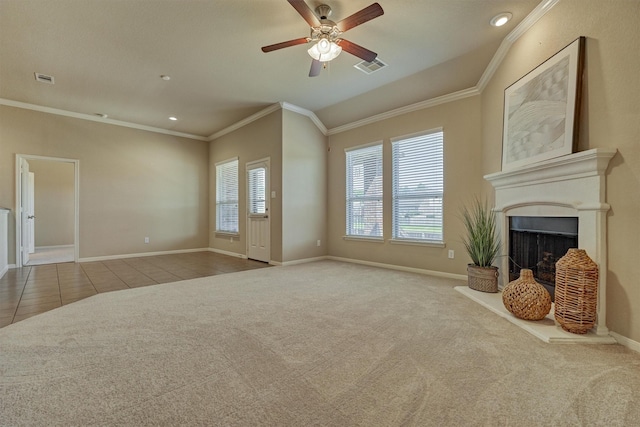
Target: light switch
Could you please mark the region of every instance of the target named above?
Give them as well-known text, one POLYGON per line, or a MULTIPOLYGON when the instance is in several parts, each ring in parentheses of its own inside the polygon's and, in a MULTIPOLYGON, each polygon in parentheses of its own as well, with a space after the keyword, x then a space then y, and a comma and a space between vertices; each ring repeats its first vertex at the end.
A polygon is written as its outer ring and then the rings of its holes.
POLYGON ((276 191, 274 190, 275 191, 271 191, 271 198, 276 198, 276 191))

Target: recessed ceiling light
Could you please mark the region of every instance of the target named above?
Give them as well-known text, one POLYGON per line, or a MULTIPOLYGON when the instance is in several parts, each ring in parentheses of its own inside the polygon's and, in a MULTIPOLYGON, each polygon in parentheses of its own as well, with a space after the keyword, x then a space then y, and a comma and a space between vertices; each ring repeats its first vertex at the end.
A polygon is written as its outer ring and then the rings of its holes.
POLYGON ((168 120, 177 121, 177 118, 173 116, 172 116, 168 118, 170 119, 168 120))
POLYGON ((162 80, 168 81, 172 78, 168 75, 162 75, 160 76, 162 80))
POLYGON ((512 17, 512 13, 505 12, 499 14, 495 16, 490 20, 490 24, 493 26, 498 27, 502 26, 508 22, 512 17))

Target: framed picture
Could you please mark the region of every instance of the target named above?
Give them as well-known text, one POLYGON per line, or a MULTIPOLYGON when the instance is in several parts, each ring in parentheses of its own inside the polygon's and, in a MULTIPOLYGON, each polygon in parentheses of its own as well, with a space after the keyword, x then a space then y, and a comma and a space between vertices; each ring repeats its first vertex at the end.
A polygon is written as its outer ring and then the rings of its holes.
POLYGON ((502 171, 512 170, 525 165, 572 153, 577 149, 582 79, 584 60, 585 37, 580 37, 510 86, 505 90, 502 171))

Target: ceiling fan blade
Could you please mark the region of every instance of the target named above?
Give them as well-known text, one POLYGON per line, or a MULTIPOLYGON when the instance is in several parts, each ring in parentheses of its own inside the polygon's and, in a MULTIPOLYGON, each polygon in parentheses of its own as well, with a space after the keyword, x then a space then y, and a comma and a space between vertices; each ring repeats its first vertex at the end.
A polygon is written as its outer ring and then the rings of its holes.
POLYGON ((287 41, 271 45, 265 46, 261 48, 263 52, 267 53, 272 51, 284 48, 301 44, 304 44, 308 42, 308 38, 304 37, 306 38, 301 38, 287 41))
POLYGON ((338 44, 345 51, 366 61, 371 62, 377 57, 377 53, 376 53, 354 43, 347 40, 341 39, 338 44))
POLYGON ((377 2, 369 6, 338 22, 336 25, 340 31, 344 32, 350 29, 382 15, 385 13, 382 8, 377 2))
POLYGON ((311 27, 316 27, 320 25, 320 21, 313 11, 307 5, 304 0, 288 0, 288 1, 311 27))
POLYGON ((321 71, 322 67, 322 62, 318 60, 313 59, 312 62, 309 74, 309 77, 314 77, 319 75, 321 71))

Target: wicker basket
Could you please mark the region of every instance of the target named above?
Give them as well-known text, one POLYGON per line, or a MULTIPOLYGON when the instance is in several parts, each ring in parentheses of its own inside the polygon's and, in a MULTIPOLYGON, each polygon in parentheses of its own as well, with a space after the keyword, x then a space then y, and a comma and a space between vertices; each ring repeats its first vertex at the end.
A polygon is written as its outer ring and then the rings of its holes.
POLYGON ((473 264, 468 264, 467 270, 468 274, 468 285, 471 289, 484 292, 494 293, 498 292, 498 268, 493 266, 487 267, 480 267, 473 264))
POLYGON ((598 265, 588 257, 585 250, 579 249, 569 249, 566 255, 556 262, 555 314, 555 318, 562 328, 570 333, 584 334, 595 325, 597 308, 598 265))
POLYGON ((521 269, 519 278, 511 282, 503 289, 502 298, 505 308, 515 316, 521 319, 528 320, 542 320, 551 311, 551 297, 549 293, 542 285, 535 281, 532 270, 528 269, 521 269))

